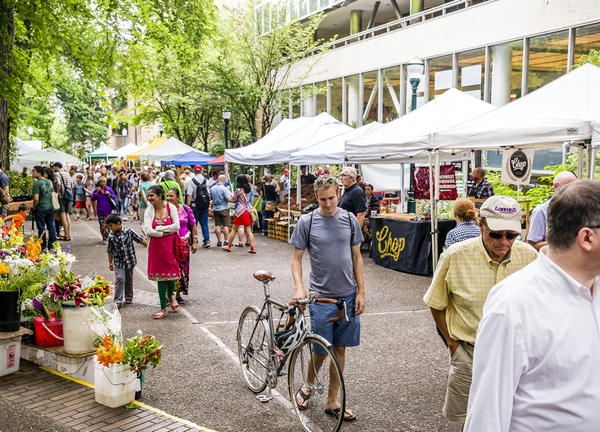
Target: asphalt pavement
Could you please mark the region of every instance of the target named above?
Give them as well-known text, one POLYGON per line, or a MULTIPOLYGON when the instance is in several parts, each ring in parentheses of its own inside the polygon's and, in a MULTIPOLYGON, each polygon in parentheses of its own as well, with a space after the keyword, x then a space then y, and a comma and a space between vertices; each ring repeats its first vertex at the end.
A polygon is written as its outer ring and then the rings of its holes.
MULTIPOLYGON (((252 278, 253 271, 264 270, 272 272, 277 278, 271 285, 273 298, 282 302, 292 299, 293 283, 290 266, 292 247, 281 241, 256 235, 257 255, 247 254, 247 248, 234 248, 230 254, 217 247, 214 232, 211 236, 213 247, 199 250, 191 259, 191 284, 187 304, 161 321, 151 317, 159 309, 156 284, 145 278, 147 255, 145 248, 136 245, 138 264, 134 277, 134 303, 122 309, 124 335, 131 338, 138 329, 155 335, 165 345, 162 362, 156 369, 147 371, 142 401, 148 405, 216 431, 301 431, 296 420, 278 399, 263 404, 247 389, 235 358, 238 349, 235 341, 237 321, 242 310, 248 304, 260 305, 263 299, 262 285, 252 278)), ((361 319, 361 346, 348 350, 345 376, 348 405, 357 415, 357 421, 344 424, 342 431, 459 431, 460 427, 445 420, 441 415, 449 361, 447 350, 436 333, 432 318, 421 300, 431 278, 401 273, 375 265, 364 253, 367 308, 361 319)), ((81 276, 96 273, 114 281, 114 275, 109 272, 105 247, 102 243, 96 220, 86 221, 73 221, 71 242, 63 242, 78 258, 72 269, 81 276)), ((287 398, 286 381, 281 380, 277 390, 287 398)), ((139 222, 125 222, 139 232, 139 222)), ((309 264, 306 258, 304 276, 308 280, 309 264)), ((5 401, 0 400, 0 411, 4 411, 5 401)))

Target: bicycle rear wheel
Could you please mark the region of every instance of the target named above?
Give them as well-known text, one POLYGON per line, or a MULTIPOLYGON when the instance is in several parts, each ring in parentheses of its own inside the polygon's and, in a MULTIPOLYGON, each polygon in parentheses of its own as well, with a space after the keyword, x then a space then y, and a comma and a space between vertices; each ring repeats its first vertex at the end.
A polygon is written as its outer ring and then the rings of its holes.
POLYGON ((303 342, 294 350, 290 359, 288 374, 288 386, 290 398, 296 415, 305 432, 336 432, 341 428, 345 406, 345 388, 342 371, 329 345, 323 338, 313 335, 305 338, 303 342), (297 395, 299 391, 311 394, 306 409, 302 409, 298 406, 297 395), (335 408, 340 407, 338 412, 330 411, 330 415, 325 412, 326 408, 335 408))
POLYGON ((256 393, 261 393, 265 388, 267 384, 267 367, 269 360, 269 330, 267 321, 263 319, 259 319, 260 312, 255 306, 249 306, 245 308, 240 317, 237 330, 238 356, 240 362, 242 373, 250 390, 256 393))

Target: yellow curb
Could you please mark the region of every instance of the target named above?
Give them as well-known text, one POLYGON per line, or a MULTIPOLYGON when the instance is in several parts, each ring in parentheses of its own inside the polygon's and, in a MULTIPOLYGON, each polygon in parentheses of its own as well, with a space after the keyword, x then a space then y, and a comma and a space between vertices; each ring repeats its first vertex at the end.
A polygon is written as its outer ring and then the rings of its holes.
MULTIPOLYGON (((192 422, 172 415, 167 413, 166 412, 143 403, 138 401, 133 401, 132 403, 140 407, 151 411, 183 424, 190 427, 196 428, 204 432, 217 432, 217 431, 203 427, 192 422)), ((94 388, 94 385, 78 379, 72 377, 50 368, 43 366, 38 367, 43 370, 61 377, 72 381, 90 388, 94 388)))

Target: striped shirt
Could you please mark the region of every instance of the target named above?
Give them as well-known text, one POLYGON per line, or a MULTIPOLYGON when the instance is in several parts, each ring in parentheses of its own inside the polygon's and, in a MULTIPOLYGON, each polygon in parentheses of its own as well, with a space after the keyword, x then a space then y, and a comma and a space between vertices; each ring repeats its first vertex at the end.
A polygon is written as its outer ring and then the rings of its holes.
POLYGON ((535 242, 539 242, 546 241, 547 215, 550 199, 542 204, 537 206, 533 211, 531 215, 530 222, 530 229, 527 237, 527 241, 535 242))
POLYGON ((446 323, 451 338, 474 344, 478 325, 481 319, 483 307, 490 289, 508 276, 521 269, 537 258, 537 252, 529 245, 518 240, 514 242, 508 257, 500 264, 491 259, 485 248, 481 237, 476 237, 453 245, 444 252, 441 256, 430 286, 423 299, 426 305, 437 310, 446 310, 446 323))
POLYGON ((481 232, 478 226, 472 221, 462 221, 454 228, 449 231, 446 237, 444 246, 444 250, 451 246, 453 244, 476 237, 481 235, 481 232))

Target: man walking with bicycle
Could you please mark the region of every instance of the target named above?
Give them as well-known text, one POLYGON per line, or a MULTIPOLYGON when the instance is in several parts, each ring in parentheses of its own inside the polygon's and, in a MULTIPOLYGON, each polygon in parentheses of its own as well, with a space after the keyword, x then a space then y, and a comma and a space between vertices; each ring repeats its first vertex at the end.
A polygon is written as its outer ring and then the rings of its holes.
MULTIPOLYGON (((332 343, 334 354, 343 372, 345 361, 346 347, 358 346, 360 342, 360 322, 359 315, 364 312, 365 298, 363 263, 359 248, 364 238, 355 215, 338 207, 339 193, 339 185, 334 177, 325 175, 318 178, 314 184, 319 208, 301 219, 295 229, 290 242, 294 247, 292 262, 292 271, 295 287, 294 300, 307 298, 307 291, 304 286, 302 276, 302 259, 305 249, 309 254, 311 263, 310 290, 318 292, 320 297, 339 299, 345 299, 347 307, 347 317, 338 322, 330 322, 329 319, 338 316, 336 304, 316 303, 309 306, 312 332, 321 336, 332 343)), ((328 398, 325 412, 333 416, 339 415, 340 403, 337 399, 339 381, 332 374, 329 384, 328 398)), ((326 355, 316 347, 314 351, 317 365, 308 364, 307 382, 310 386, 314 381, 314 370, 319 370, 326 355)), ((308 387, 302 387, 296 394, 296 403, 300 409, 307 409, 310 403, 311 392, 308 387)), ((347 408, 344 413, 344 421, 356 420, 356 414, 347 408)))

